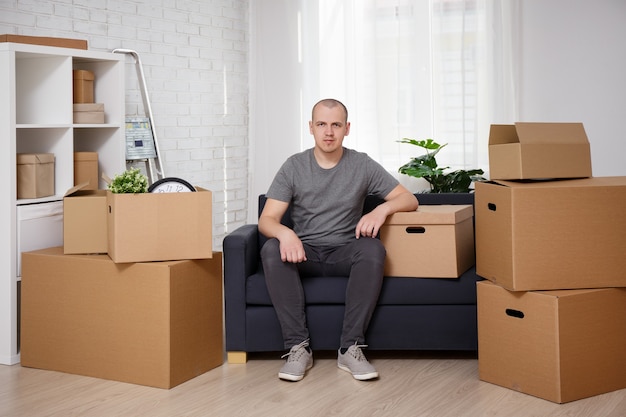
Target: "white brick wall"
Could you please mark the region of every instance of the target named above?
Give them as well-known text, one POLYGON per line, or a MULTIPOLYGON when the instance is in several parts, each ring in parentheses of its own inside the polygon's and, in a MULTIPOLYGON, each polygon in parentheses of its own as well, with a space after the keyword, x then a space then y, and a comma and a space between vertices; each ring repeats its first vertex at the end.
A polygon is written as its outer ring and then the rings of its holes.
MULTIPOLYGON (((0 0, 0 33, 87 39, 91 50, 111 51, 118 47, 137 51, 142 61, 163 162, 166 175, 184 178, 193 184, 212 190, 213 194, 214 249, 221 250, 224 235, 245 223, 247 214, 248 186, 247 174, 248 160, 248 49, 249 40, 248 0, 66 0, 50 1, 28 0, 0 0)), ((128 56, 127 75, 126 112, 130 115, 145 115, 133 59, 128 56)))

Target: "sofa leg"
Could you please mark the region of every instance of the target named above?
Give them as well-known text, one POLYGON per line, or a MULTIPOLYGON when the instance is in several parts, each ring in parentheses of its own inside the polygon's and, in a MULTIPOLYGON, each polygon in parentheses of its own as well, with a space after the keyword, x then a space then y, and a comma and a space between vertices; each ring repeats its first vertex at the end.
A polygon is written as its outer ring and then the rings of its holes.
POLYGON ((227 362, 230 364, 245 364, 247 361, 247 352, 241 351, 231 351, 227 352, 227 362))

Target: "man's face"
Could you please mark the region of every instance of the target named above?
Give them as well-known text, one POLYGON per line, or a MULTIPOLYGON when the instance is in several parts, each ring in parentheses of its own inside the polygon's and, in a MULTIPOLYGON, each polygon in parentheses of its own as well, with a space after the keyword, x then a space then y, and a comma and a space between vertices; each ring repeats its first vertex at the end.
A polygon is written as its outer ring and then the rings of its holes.
POLYGON ((344 137, 349 134, 350 124, 346 120, 346 115, 341 106, 327 107, 324 105, 318 105, 314 110, 313 115, 313 119, 309 124, 311 134, 314 136, 316 147, 321 151, 329 153, 335 152, 341 149, 344 137))

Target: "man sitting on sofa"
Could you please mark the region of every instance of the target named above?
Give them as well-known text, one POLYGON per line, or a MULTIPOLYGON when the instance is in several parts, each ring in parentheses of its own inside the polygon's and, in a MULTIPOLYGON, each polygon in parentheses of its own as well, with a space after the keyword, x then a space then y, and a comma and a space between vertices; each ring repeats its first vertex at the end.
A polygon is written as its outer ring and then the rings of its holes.
POLYGON ((324 99, 314 105, 309 128, 315 142, 314 147, 292 156, 280 168, 266 194, 267 200, 258 222, 259 230, 269 239, 260 251, 268 289, 281 326, 287 358, 278 375, 280 379, 299 382, 313 365, 305 313, 305 301, 300 276, 314 275, 318 276, 343 275, 349 277, 345 302, 345 312, 338 356, 338 367, 351 373, 356 380, 368 380, 378 378, 378 373, 363 355, 364 336, 378 299, 382 283, 386 251, 380 241, 375 238, 388 215, 401 211, 415 211, 419 205, 417 199, 379 164, 365 154, 343 147, 343 141, 350 131, 347 108, 335 99, 324 99), (377 195, 386 201, 366 215, 361 215, 367 194, 377 195), (281 225, 281 220, 290 205, 293 229, 281 225))

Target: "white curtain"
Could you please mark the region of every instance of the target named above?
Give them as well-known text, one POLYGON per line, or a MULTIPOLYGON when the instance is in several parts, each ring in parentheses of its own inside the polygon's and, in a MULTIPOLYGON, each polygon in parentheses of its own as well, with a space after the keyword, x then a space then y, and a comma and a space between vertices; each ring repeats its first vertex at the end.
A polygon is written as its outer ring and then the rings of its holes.
MULTIPOLYGON (((396 142, 403 137, 419 139, 431 138, 447 146, 438 156, 439 165, 457 169, 488 168, 488 134, 491 123, 512 123, 516 120, 515 97, 515 69, 516 28, 514 24, 515 0, 321 0, 301 2, 298 37, 302 74, 301 101, 302 120, 310 120, 310 107, 320 98, 331 97, 339 99, 347 105, 352 126, 351 134, 344 143, 348 147, 366 152, 393 173, 412 157, 422 153, 420 148, 396 142)), ((423 185, 398 174, 405 184, 414 189, 423 185)), ((301 141, 303 149, 311 146, 310 141, 301 141)), ((302 136, 309 136, 304 126, 302 136)))

